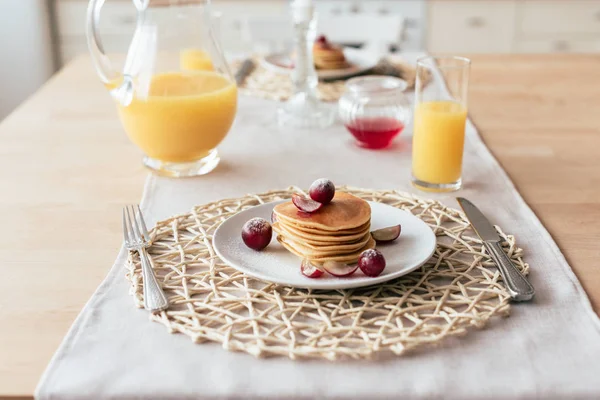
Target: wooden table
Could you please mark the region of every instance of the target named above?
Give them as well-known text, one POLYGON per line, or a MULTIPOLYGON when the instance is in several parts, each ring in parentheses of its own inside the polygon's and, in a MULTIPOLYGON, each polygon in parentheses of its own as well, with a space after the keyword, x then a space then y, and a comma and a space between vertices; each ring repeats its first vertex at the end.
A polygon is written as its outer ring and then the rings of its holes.
MULTIPOLYGON (((40 376, 74 319, 108 271, 114 260, 121 242, 120 213, 123 204, 138 202, 146 173, 140 163, 140 154, 123 133, 111 100, 97 79, 88 58, 79 58, 64 69, 10 116, 0 124, 0 180, 2 184, 0 245, 0 322, 0 397, 31 397, 40 376)), ((596 310, 600 310, 600 259, 598 252, 600 233, 600 169, 598 165, 600 142, 600 56, 568 55, 476 55, 473 59, 470 105, 471 116, 487 144, 511 177, 521 193, 554 237, 589 294, 596 310)))

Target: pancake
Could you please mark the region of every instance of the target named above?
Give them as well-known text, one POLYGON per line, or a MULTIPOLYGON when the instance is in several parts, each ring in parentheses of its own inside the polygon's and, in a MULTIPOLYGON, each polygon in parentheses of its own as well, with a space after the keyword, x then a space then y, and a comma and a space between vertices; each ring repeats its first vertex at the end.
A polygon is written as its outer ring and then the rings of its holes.
POLYGON ((371 211, 369 204, 364 200, 350 194, 337 191, 332 201, 317 211, 311 214, 300 212, 292 202, 290 201, 276 205, 273 210, 278 220, 281 218, 284 224, 289 224, 304 228, 312 228, 321 231, 333 232, 354 229, 363 225, 370 221, 371 211))
POLYGON ((337 46, 333 46, 327 43, 316 43, 313 47, 313 57, 315 66, 319 69, 340 69, 347 68, 348 64, 344 54, 343 49, 337 46))
POLYGON ((363 236, 364 237, 354 243, 340 244, 331 244, 323 246, 318 246, 310 245, 304 242, 295 240, 286 236, 281 236, 284 241, 299 252, 307 256, 312 256, 339 255, 357 251, 366 245, 371 238, 370 232, 363 236))
POLYGON ((319 210, 310 214, 299 211, 294 204, 290 201, 276 205, 273 210, 276 220, 272 225, 273 229, 277 234, 277 240, 290 252, 303 259, 307 259, 314 263, 321 264, 327 261, 335 261, 351 263, 356 262, 360 254, 365 250, 374 247, 375 243, 370 233, 370 227, 371 209, 368 202, 350 194, 337 191, 332 202, 324 206, 319 210))
POLYGON ((358 234, 362 233, 370 228, 370 221, 360 226, 355 228, 349 229, 338 230, 334 232, 326 231, 319 229, 297 225, 295 221, 291 221, 286 219, 280 219, 280 224, 286 228, 290 228, 300 232, 304 234, 308 237, 315 235, 318 236, 329 236, 333 235, 340 236, 346 236, 358 234))
POLYGON ((327 256, 307 256, 303 254, 293 247, 283 239, 279 235, 277 239, 287 250, 299 257, 303 259, 308 258, 313 264, 320 265, 328 261, 335 261, 352 264, 357 262, 359 257, 362 252, 368 249, 371 249, 375 247, 375 241, 371 237, 366 245, 357 251, 346 254, 335 255, 327 256))
POLYGON ((313 238, 317 240, 321 237, 325 236, 329 237, 333 236, 337 236, 348 239, 352 236, 363 234, 366 230, 370 229, 370 222, 353 229, 333 231, 322 230, 313 228, 309 228, 297 225, 293 222, 280 218, 277 222, 284 228, 291 232, 307 238, 313 238))
POLYGON ((297 241, 317 246, 322 245, 348 243, 355 242, 363 238, 370 230, 370 224, 367 224, 359 233, 348 235, 339 235, 337 233, 327 235, 328 232, 320 234, 310 233, 305 232, 284 224, 279 221, 272 225, 274 231, 282 236, 289 237, 297 241))

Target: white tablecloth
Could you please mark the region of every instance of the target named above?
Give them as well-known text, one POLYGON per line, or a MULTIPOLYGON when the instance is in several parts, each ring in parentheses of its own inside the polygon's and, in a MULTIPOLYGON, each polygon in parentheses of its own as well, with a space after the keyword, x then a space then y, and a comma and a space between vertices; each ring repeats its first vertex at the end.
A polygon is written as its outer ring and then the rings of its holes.
MULTIPOLYGON (((496 320, 483 330, 473 330, 465 337, 448 339, 441 347, 428 349, 403 357, 374 362, 293 361, 285 358, 257 359, 247 354, 228 352, 215 343, 193 344, 187 336, 169 334, 163 325, 150 322, 146 311, 134 307, 124 275, 125 251, 121 251, 108 275, 79 316, 52 360, 36 391, 39 398, 268 398, 443 398, 447 399, 568 398, 600 398, 600 323, 579 283, 555 243, 523 200, 469 122, 464 167, 465 188, 458 193, 470 199, 507 232, 515 235, 531 267, 531 281, 538 292, 534 302, 514 304, 510 318, 496 320)), ((173 180, 149 175, 143 194, 143 210, 150 223, 188 210, 194 205, 220 199, 295 185, 306 187, 316 178, 327 176, 337 184, 380 189, 392 188, 415 192, 410 185, 410 138, 405 132, 392 148, 382 151, 366 151, 353 145, 349 134, 340 124, 325 130, 307 131, 277 128, 274 119, 276 103, 242 96, 235 127, 220 148, 222 162, 212 174, 194 179, 173 180)), ((454 194, 430 195, 455 208, 454 194)))

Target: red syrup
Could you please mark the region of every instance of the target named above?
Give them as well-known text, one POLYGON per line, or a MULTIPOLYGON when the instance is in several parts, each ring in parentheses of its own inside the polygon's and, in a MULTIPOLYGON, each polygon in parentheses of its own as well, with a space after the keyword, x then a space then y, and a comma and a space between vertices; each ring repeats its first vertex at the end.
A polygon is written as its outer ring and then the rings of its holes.
POLYGON ((355 120, 350 124, 345 126, 357 140, 361 147, 372 149, 381 149, 389 146, 391 142, 404 128, 404 124, 396 119, 388 117, 379 117, 375 118, 359 118, 355 120))

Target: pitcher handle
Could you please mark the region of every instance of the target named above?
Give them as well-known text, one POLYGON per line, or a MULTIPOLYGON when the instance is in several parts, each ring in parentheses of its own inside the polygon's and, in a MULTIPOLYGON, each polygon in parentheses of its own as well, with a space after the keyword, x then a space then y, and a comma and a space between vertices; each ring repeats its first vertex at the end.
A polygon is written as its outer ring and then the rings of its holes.
POLYGON ((87 43, 92 59, 95 68, 102 82, 106 85, 113 85, 121 79, 122 75, 114 69, 110 61, 104 52, 104 48, 99 34, 98 27, 101 9, 105 2, 105 0, 90 0, 87 11, 86 26, 86 31, 87 43))
MULTIPOLYGON (((99 22, 101 9, 106 0, 90 0, 87 11, 86 24, 86 36, 88 46, 94 66, 101 80, 109 89, 112 96, 123 105, 126 106, 130 104, 133 97, 133 77, 115 70, 104 50, 97 26, 99 22)), ((138 11, 143 10, 148 6, 149 0, 132 0, 138 11)))

